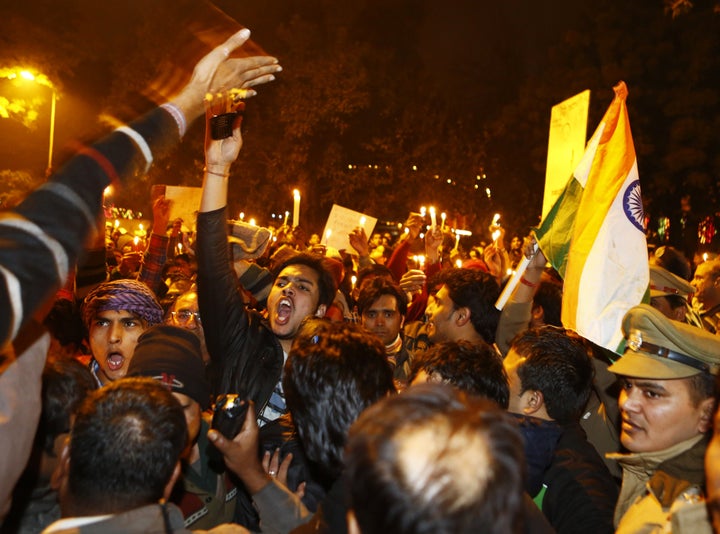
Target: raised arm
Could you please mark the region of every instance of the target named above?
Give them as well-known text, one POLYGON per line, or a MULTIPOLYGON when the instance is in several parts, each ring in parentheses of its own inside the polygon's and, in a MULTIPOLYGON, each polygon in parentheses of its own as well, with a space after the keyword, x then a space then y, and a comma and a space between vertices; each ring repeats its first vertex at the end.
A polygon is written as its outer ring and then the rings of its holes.
POLYGON ((249 30, 241 30, 211 52, 196 65, 190 83, 170 102, 126 126, 121 127, 91 147, 84 147, 46 184, 32 193, 14 211, 6 212, 0 220, 0 325, 0 346, 12 340, 21 327, 50 295, 64 282, 96 220, 101 208, 102 191, 112 182, 120 182, 147 171, 154 158, 177 143, 190 122, 202 113, 205 93, 231 87, 247 89, 270 80, 279 67, 274 57, 227 58, 231 52, 248 40, 249 30))
POLYGON ((167 250, 169 239, 165 232, 169 221, 170 205, 171 201, 161 195, 153 202, 153 224, 148 246, 145 252, 138 276, 138 280, 144 283, 158 296, 162 283, 162 270, 167 260, 167 250))

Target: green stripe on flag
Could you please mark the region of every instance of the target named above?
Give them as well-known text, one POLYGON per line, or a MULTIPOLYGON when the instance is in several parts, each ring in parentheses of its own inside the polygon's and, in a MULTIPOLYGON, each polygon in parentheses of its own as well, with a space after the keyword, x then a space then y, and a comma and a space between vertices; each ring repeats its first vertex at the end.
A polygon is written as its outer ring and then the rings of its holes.
POLYGON ((538 245, 547 259, 560 275, 564 279, 570 245, 572 240, 576 215, 583 193, 583 188, 576 178, 572 177, 538 228, 534 230, 538 245))

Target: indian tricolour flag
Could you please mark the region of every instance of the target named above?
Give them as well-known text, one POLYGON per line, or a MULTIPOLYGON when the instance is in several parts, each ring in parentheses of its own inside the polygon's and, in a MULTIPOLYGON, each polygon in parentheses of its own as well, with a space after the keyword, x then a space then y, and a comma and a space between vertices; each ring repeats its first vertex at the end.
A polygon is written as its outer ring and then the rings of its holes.
POLYGON ((631 307, 640 303, 647 289, 649 280, 648 256, 644 230, 644 216, 636 157, 626 105, 627 87, 623 81, 614 88, 615 97, 587 146, 585 153, 564 190, 535 233, 540 249, 564 279, 562 310, 562 323, 590 340, 611 350, 617 350, 622 340, 621 323, 623 316, 631 307))

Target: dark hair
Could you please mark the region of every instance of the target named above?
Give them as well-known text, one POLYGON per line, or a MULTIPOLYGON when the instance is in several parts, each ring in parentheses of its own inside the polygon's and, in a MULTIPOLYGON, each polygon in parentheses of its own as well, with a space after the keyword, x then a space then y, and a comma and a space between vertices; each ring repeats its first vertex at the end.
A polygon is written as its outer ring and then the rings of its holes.
POLYGON ((451 299, 456 307, 466 307, 470 309, 470 320, 476 332, 488 343, 494 343, 496 330, 499 322, 500 312, 494 307, 500 292, 500 288, 494 277, 487 273, 477 269, 454 268, 444 272, 441 280, 446 288, 451 299))
POLYGON ((319 300, 318 305, 324 305, 329 306, 333 301, 336 295, 337 287, 333 274, 325 266, 323 256, 309 253, 301 253, 292 256, 283 262, 276 271, 276 278, 287 266, 298 265, 304 265, 315 271, 318 277, 319 300))
POLYGON ((85 328, 79 306, 74 302, 64 298, 60 298, 55 300, 51 309, 43 321, 43 325, 48 328, 51 334, 63 347, 73 344, 77 347, 81 345, 85 336, 85 328))
POLYGON ((41 417, 37 432, 36 442, 48 455, 54 455, 54 442, 57 436, 64 433, 70 432, 70 419, 80 403, 89 393, 97 388, 97 384, 90 370, 75 359, 60 359, 53 362, 47 363, 42 373, 42 410, 41 417))
POLYGON ((170 480, 187 440, 187 428, 182 406, 164 386, 151 378, 124 378, 92 393, 81 404, 71 433, 70 450, 70 467, 68 481, 72 505, 71 515, 95 515, 122 512, 156 502, 163 497, 164 488, 170 480))
POLYGON ((669 306, 672 310, 676 310, 677 308, 681 308, 685 309, 687 305, 687 300, 683 297, 679 295, 659 295, 661 296, 651 297, 651 306, 656 307, 653 303, 656 299, 665 299, 669 306))
POLYGON ((690 385, 689 389, 690 397, 695 407, 696 407, 704 400, 711 397, 717 397, 720 386, 718 383, 720 379, 713 375, 708 373, 703 372, 692 376, 691 375, 689 383, 690 385))
POLYGON ((540 306, 543 308, 544 318, 544 324, 560 327, 562 326, 561 317, 562 293, 562 286, 556 283, 542 280, 539 284, 536 292, 533 298, 533 307, 540 306))
POLYGON ((656 249, 650 260, 654 264, 663 268, 685 280, 690 280, 692 277, 692 270, 690 262, 680 250, 670 246, 661 246, 656 249))
POLYGON ((175 255, 172 261, 175 262, 179 261, 183 261, 189 264, 193 264, 193 260, 189 254, 185 253, 183 253, 175 255))
POLYGON ((386 266, 378 264, 372 264, 359 270, 356 283, 356 287, 361 288, 366 278, 382 277, 390 280, 395 281, 391 270, 386 266))
POLYGON ((517 533, 523 530, 522 520, 524 453, 522 437, 510 415, 485 399, 475 398, 444 384, 422 384, 409 388, 400 395, 387 397, 365 411, 351 428, 346 454, 346 478, 349 506, 353 509, 360 531, 364 534, 431 534, 517 533))
POLYGON ((507 409, 509 402, 509 391, 508 378, 503 366, 502 359, 492 346, 485 343, 472 343, 464 341, 440 343, 431 347, 417 360, 413 362, 409 381, 412 382, 420 371, 424 371, 428 375, 436 375, 444 381, 468 393, 484 397, 494 401, 502 408, 507 409))
POLYGON ((407 296, 398 285, 384 278, 377 277, 373 279, 363 286, 357 301, 358 311, 360 316, 381 297, 385 295, 389 295, 395 297, 398 310, 401 316, 405 316, 407 312, 407 296))
POLYGON ((512 340, 510 349, 525 359, 518 367, 517 371, 521 384, 521 393, 530 390, 536 390, 542 392, 548 415, 561 425, 578 421, 588 401, 591 390, 594 373, 591 359, 592 351, 590 344, 575 332, 561 328, 550 326, 545 326, 520 333, 512 340))
POLYGON ((350 323, 334 323, 318 319, 308 319, 303 324, 294 341, 284 369, 282 383, 288 409, 291 414, 307 456, 329 480, 335 480, 342 470, 342 453, 350 426, 364 409, 379 399, 395 391, 392 369, 387 361, 384 347, 379 339, 366 333, 360 326, 350 323))

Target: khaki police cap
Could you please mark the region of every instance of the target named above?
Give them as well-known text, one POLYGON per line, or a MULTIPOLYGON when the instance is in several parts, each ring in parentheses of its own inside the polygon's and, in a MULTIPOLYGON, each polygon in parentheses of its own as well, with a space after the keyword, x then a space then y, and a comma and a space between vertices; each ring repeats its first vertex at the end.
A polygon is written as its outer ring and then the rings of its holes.
POLYGON ((623 318, 622 328, 627 344, 624 355, 608 369, 615 374, 640 378, 657 379, 672 379, 689 377, 705 372, 716 375, 720 369, 720 337, 684 323, 671 320, 650 305, 642 304, 630 309, 623 318))
POLYGON ((650 265, 650 294, 652 298, 673 295, 677 295, 688 301, 689 296, 694 292, 694 288, 690 283, 667 270, 657 265, 650 265))

